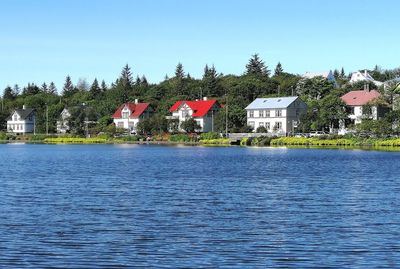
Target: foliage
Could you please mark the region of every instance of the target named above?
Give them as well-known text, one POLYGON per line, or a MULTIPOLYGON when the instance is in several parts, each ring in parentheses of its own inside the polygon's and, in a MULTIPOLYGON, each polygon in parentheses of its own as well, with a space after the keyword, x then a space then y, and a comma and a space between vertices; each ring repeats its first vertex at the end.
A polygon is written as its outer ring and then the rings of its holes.
POLYGON ((196 120, 192 118, 188 118, 188 119, 182 122, 180 126, 186 133, 192 133, 196 131, 200 130, 201 126, 198 124, 196 120))
POLYGON ((208 132, 206 133, 202 133, 200 136, 200 140, 207 140, 218 139, 220 138, 220 134, 217 132, 208 132))

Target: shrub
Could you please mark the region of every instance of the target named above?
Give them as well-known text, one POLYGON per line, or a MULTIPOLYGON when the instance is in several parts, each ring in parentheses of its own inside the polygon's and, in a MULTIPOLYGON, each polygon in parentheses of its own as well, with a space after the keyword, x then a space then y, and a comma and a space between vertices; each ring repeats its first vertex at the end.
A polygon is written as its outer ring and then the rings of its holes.
POLYGON ((220 134, 217 132, 208 132, 206 133, 202 133, 200 136, 200 140, 205 140, 218 139, 220 138, 220 134))

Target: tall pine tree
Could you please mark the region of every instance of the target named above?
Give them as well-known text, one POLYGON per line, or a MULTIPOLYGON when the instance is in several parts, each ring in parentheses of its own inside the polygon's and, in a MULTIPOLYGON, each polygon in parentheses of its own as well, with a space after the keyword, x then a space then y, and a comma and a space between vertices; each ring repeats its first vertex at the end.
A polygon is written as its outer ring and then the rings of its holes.
POLYGON ((175 77, 179 79, 183 79, 185 76, 185 71, 184 73, 183 65, 180 63, 178 63, 178 65, 176 67, 175 73, 175 77))
POLYGON ((277 63, 279 64, 277 64, 274 72, 274 76, 278 76, 282 75, 282 74, 284 71, 282 66, 280 62, 277 63))
POLYGON ((122 96, 123 102, 127 102, 128 101, 128 97, 133 87, 133 81, 131 69, 127 63, 122 70, 121 73, 119 80, 117 85, 121 88, 122 92, 122 96))
POLYGON ((57 89, 54 83, 55 82, 52 82, 49 84, 48 91, 50 94, 55 94, 57 93, 57 89))
POLYGON ((70 76, 68 74, 67 76, 63 87, 62 96, 64 97, 68 97, 72 96, 75 92, 75 89, 70 76))
POLYGON ((95 99, 99 97, 101 93, 101 87, 100 89, 99 84, 97 78, 95 78, 90 88, 90 93, 93 99, 95 99))
POLYGON ((203 95, 208 97, 217 96, 220 94, 219 79, 219 75, 216 70, 214 66, 214 64, 210 69, 207 64, 204 69, 204 72, 202 80, 203 88, 203 95))
POLYGON ((270 72, 264 62, 259 58, 258 54, 254 54, 249 60, 248 64, 246 66, 246 75, 251 75, 264 76, 268 77, 270 73, 270 72))

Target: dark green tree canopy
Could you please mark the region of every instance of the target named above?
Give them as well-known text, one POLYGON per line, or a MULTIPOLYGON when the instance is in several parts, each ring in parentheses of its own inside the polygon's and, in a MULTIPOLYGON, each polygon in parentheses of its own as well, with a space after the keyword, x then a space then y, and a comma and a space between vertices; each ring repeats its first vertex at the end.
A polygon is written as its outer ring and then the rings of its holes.
POLYGON ((282 75, 284 71, 282 66, 280 62, 279 61, 276 67, 274 72, 274 76, 278 76, 282 75))
POLYGON ((264 76, 268 77, 270 73, 270 72, 264 62, 260 59, 258 54, 254 54, 249 60, 248 64, 246 66, 246 72, 244 72, 248 75, 251 75, 264 76))

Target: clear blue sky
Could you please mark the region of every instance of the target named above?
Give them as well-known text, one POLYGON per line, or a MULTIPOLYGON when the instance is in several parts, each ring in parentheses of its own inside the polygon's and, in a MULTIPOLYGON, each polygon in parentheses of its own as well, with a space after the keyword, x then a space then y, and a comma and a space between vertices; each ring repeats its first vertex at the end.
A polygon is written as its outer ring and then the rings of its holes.
POLYGON ((127 63, 131 66, 134 74, 145 75, 150 82, 159 82, 167 74, 171 76, 178 62, 182 62, 186 71, 195 77, 201 77, 205 64, 215 64, 217 71, 227 74, 241 74, 251 54, 258 53, 272 70, 279 60, 287 72, 302 73, 306 71, 321 71, 344 67, 346 72, 364 68, 372 68, 376 63, 383 68, 394 68, 400 66, 400 1, 391 0, 371 1, 354 0, 350 1, 290 0, 145 0, 0 0, 0 92, 8 85, 18 84, 23 86, 30 82, 40 83, 54 81, 60 91, 66 75, 70 74, 75 84, 79 78, 85 78, 91 83, 94 78, 104 79, 108 84, 117 78, 123 66, 127 63))

